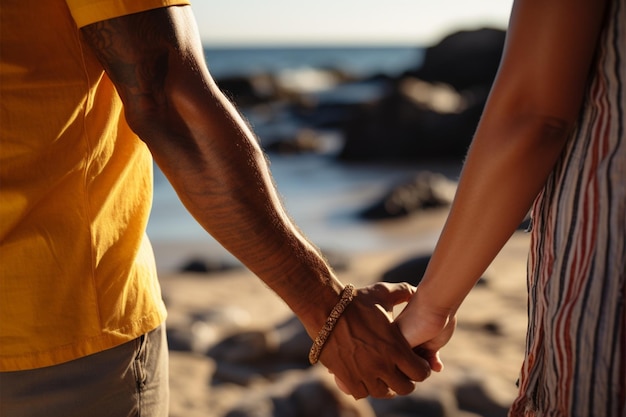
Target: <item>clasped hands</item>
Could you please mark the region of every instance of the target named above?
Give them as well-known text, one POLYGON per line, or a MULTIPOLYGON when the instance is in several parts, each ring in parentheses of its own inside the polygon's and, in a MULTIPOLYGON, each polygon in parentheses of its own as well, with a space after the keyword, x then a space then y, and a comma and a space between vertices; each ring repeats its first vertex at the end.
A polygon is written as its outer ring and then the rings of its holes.
POLYGON ((439 372, 444 368, 439 356, 439 349, 446 344, 452 335, 456 322, 455 315, 434 313, 427 310, 426 303, 420 303, 416 296, 416 288, 408 284, 377 283, 357 290, 354 298, 337 323, 321 354, 320 361, 334 374, 336 383, 341 390, 357 399, 369 396, 377 398, 390 398, 396 395, 407 395, 415 389, 416 383, 425 380, 432 371, 439 372), (404 302, 410 302, 394 321, 393 315, 393 307, 404 302))

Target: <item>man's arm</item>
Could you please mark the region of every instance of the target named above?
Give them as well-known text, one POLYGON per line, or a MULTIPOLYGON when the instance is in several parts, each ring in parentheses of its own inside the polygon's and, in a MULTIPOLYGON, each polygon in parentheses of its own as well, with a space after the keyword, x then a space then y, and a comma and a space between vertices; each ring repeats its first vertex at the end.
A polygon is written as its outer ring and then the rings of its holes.
MULTIPOLYGON (((315 247, 306 240, 286 214, 272 181, 265 156, 248 126, 218 88, 208 71, 190 6, 157 9, 92 24, 82 29, 85 40, 92 48, 119 92, 129 125, 148 146, 160 168, 172 184, 187 209, 205 229, 283 299, 300 319, 311 337, 315 337, 338 299, 343 287, 315 247)), ((347 384, 352 394, 358 397, 387 395, 388 386, 399 393, 408 393, 414 388, 411 380, 423 380, 429 372, 426 363, 413 354, 395 326, 389 324, 386 316, 367 302, 367 297, 358 295, 338 324, 321 357, 322 362, 347 384), (358 362, 371 364, 371 368, 364 370, 358 362), (341 353, 350 352, 348 360, 341 353)))

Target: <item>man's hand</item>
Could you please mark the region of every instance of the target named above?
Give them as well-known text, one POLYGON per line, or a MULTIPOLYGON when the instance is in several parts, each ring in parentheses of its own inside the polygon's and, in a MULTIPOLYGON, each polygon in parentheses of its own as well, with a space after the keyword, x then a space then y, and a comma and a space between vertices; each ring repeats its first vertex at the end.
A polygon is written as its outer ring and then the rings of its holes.
POLYGON ((414 292, 414 288, 407 284, 378 283, 358 290, 353 300, 337 323, 321 354, 321 361, 335 376, 338 385, 342 390, 358 399, 370 396, 378 398, 388 398, 396 394, 407 395, 415 389, 415 381, 422 381, 430 375, 428 362, 412 351, 396 324, 392 322, 391 311, 395 305, 408 301, 414 292))

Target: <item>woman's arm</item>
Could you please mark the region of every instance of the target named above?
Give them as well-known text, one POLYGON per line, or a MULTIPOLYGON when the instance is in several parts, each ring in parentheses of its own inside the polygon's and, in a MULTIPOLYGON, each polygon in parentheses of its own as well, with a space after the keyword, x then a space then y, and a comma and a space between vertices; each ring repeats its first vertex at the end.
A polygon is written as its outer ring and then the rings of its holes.
POLYGON ((574 126, 579 113, 604 14, 604 0, 518 0, 514 3, 502 61, 485 109, 466 159, 453 205, 429 265, 416 294, 398 320, 400 327, 412 346, 422 345, 435 371, 442 365, 436 358, 436 352, 451 336, 456 311, 466 296, 520 223, 552 170, 574 126))

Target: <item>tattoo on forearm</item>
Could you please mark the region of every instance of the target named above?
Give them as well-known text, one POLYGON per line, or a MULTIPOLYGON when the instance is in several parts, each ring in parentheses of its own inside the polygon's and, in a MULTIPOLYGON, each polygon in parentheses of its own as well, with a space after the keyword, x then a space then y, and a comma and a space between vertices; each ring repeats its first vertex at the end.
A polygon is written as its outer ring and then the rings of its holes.
POLYGON ((129 104, 149 105, 155 100, 159 100, 163 95, 163 91, 168 68, 169 53, 175 48, 175 40, 166 17, 166 11, 157 11, 136 14, 108 20, 91 24, 82 29, 85 40, 91 47, 102 64, 106 72, 116 86, 123 100, 129 104))

